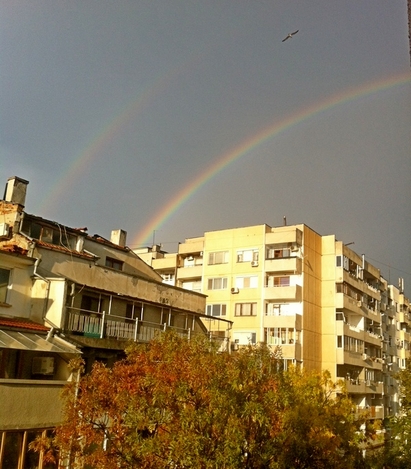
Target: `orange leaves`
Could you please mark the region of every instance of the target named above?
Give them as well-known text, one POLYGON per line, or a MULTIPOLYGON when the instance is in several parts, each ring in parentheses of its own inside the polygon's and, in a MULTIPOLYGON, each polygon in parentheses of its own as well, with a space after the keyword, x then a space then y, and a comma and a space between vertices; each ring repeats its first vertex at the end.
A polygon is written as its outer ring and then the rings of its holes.
POLYGON ((345 419, 348 407, 328 398, 333 385, 326 376, 314 376, 294 370, 283 372, 280 359, 264 347, 248 347, 230 355, 218 353, 207 340, 198 337, 188 341, 172 333, 167 333, 159 336, 148 345, 135 344, 127 350, 127 358, 116 363, 112 369, 99 365, 94 366, 90 375, 83 377, 77 387, 73 386, 66 391, 65 423, 57 431, 57 440, 63 450, 71 451, 74 458, 93 467, 162 469, 171 468, 244 468, 249 469, 299 467, 297 462, 316 447, 321 447, 326 455, 342 447, 340 442, 349 437, 349 424, 345 427, 338 423, 345 419), (298 445, 304 448, 303 452, 297 452, 298 445))

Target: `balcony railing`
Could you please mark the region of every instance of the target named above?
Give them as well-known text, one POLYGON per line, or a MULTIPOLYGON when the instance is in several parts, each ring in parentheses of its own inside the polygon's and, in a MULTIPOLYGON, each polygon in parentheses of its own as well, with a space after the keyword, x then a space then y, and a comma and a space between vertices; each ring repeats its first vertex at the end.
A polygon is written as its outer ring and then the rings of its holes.
MULTIPOLYGON (((74 308, 68 308, 68 315, 67 330, 70 332, 92 338, 104 338, 120 340, 131 340, 141 342, 148 342, 154 338, 156 334, 163 332, 169 329, 173 330, 179 335, 188 339, 194 334, 205 333, 200 328, 196 331, 190 328, 183 328, 170 325, 166 323, 162 324, 137 319, 131 319, 113 315, 106 315, 105 312, 92 312, 81 310, 74 308)), ((208 337, 212 340, 222 344, 226 341, 226 338, 208 331, 208 337)))

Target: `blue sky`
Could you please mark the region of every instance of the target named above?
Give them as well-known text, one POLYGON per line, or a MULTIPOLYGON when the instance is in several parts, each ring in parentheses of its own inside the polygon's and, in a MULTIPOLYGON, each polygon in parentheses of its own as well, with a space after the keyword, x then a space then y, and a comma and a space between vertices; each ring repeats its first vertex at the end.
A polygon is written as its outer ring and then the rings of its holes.
POLYGON ((334 234, 379 267, 391 283, 404 276, 406 292, 411 296, 410 215, 410 155, 411 101, 410 66, 406 1, 368 0, 243 0, 207 1, 183 0, 111 1, 101 0, 39 1, 0 0, 0 174, 4 184, 14 174, 30 181, 26 211, 71 226, 87 226, 90 233, 109 237, 112 229, 126 229, 130 245, 167 202, 236 147, 240 147, 264 129, 336 97, 354 94, 354 98, 309 116, 248 151, 204 183, 162 223, 156 227, 155 241, 171 252, 185 237, 200 236, 205 231, 257 224, 281 225, 285 214, 289 224, 304 223, 321 234, 334 234), (393 84, 355 97, 356 89, 374 90, 376 82, 393 84), (287 33, 300 30, 292 39, 282 42, 287 33))

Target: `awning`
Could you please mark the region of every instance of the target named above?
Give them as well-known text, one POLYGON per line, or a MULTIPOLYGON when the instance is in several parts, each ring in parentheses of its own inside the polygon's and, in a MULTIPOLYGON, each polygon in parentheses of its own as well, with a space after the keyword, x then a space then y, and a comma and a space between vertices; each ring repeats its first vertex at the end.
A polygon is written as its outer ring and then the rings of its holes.
POLYGON ((46 337, 35 333, 27 332, 22 332, 0 329, 0 348, 34 351, 70 354, 81 354, 80 350, 68 342, 56 336, 50 338, 46 341, 46 337))

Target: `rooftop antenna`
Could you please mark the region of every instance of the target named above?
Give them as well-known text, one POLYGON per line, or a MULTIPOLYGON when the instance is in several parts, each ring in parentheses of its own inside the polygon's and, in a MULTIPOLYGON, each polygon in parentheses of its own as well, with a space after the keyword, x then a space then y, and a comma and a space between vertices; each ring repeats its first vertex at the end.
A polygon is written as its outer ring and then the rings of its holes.
POLYGON ((286 216, 283 216, 283 225, 286 226, 287 225, 286 216))

